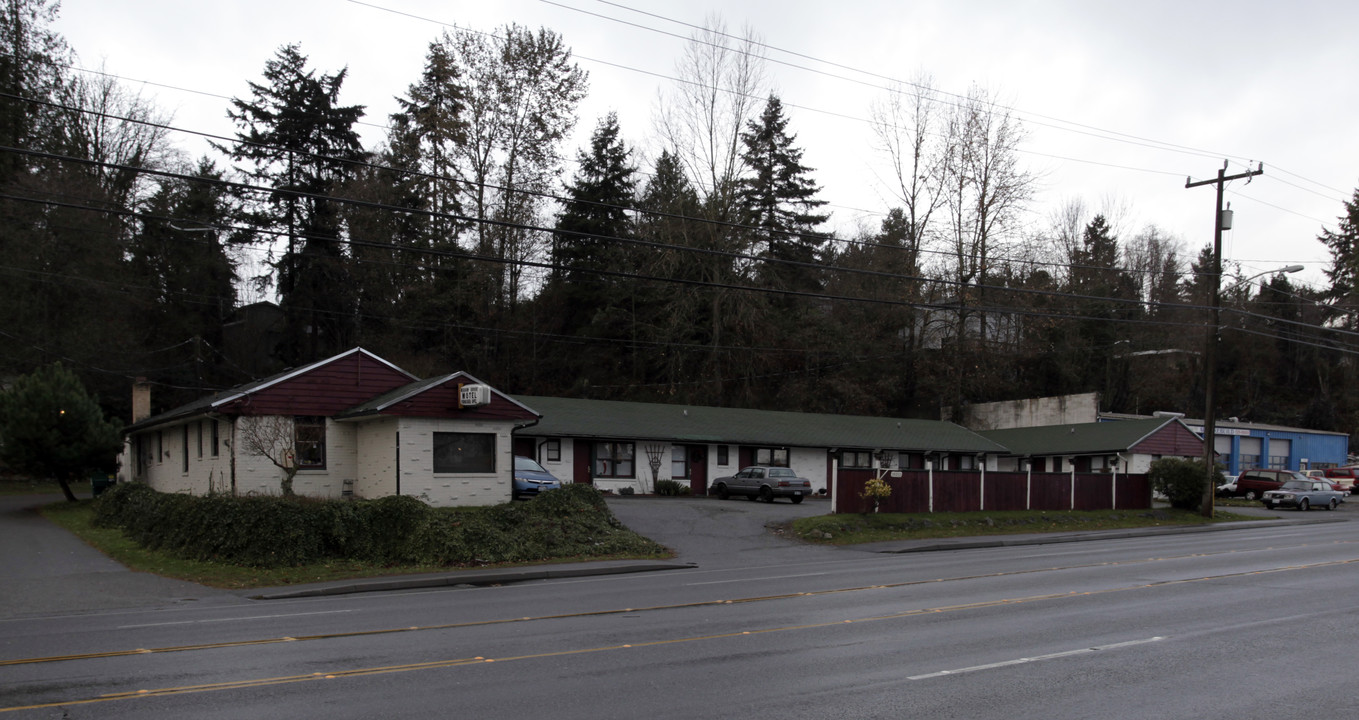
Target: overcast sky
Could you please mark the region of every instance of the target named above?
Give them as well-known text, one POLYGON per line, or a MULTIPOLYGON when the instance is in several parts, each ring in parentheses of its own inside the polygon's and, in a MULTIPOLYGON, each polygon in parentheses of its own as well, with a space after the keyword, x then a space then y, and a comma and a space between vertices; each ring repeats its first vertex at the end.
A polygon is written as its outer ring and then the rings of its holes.
MULTIPOLYGON (((1359 3, 1313 0, 1148 0, 1116 3, 1087 0, 698 1, 598 0, 218 0, 64 0, 58 25, 86 69, 103 65, 173 115, 176 127, 230 136, 226 98, 248 96, 247 81, 259 81, 265 63, 283 44, 298 43, 318 72, 349 71, 341 102, 368 106, 367 123, 383 124, 397 96, 419 77, 428 43, 453 25, 486 31, 511 22, 559 31, 590 78, 590 96, 580 108, 580 124, 565 154, 573 158, 601 115, 616 110, 627 142, 654 157, 653 117, 659 88, 668 86, 690 28, 717 12, 734 32, 748 25, 769 45, 770 76, 833 212, 832 228, 846 233, 861 222, 874 228, 891 201, 880 183, 882 160, 865 120, 887 77, 909 81, 927 72, 942 91, 964 94, 977 83, 1014 110, 1028 131, 1021 160, 1041 181, 1027 224, 1042 226, 1056 207, 1077 198, 1096 210, 1117 205, 1118 229, 1127 237, 1151 223, 1184 241, 1189 258, 1213 238, 1213 188, 1185 189, 1186 178, 1211 179, 1228 159, 1230 175, 1263 161, 1264 175, 1228 186, 1236 227, 1224 237, 1224 259, 1239 262, 1245 276, 1300 262, 1308 268, 1293 280, 1320 285, 1328 256, 1317 237, 1323 227, 1333 228, 1359 181, 1359 95, 1352 88, 1359 50, 1350 33, 1359 23, 1359 3)), ((194 155, 207 151, 201 139, 183 135, 175 143, 194 155)), ((364 127, 366 144, 381 139, 381 129, 364 127)))

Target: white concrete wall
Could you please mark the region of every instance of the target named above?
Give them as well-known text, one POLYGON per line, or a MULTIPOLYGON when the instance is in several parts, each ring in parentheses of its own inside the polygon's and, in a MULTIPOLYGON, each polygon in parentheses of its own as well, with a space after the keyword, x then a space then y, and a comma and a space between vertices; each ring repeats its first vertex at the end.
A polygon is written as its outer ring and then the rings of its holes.
POLYGON ((371 499, 395 494, 397 489, 397 437, 400 430, 398 418, 382 418, 357 423, 356 436, 358 452, 358 465, 354 489, 354 497, 371 499))
POLYGON ((1098 392, 1071 395, 974 404, 964 407, 962 418, 956 418, 954 408, 946 408, 946 417, 953 417, 955 421, 973 430, 984 430, 1055 425, 1094 422, 1098 419, 1098 392))
POLYGON ((400 494, 419 497, 434 506, 484 506, 509 502, 512 498, 513 451, 511 434, 513 422, 468 421, 404 418, 400 422, 400 494), (464 432, 493 433, 496 437, 496 455, 495 472, 487 474, 434 474, 433 469, 433 436, 434 432, 464 432))
POLYGON ((812 484, 812 492, 815 494, 827 488, 827 450, 823 448, 791 448, 789 456, 790 468, 800 477, 810 480, 812 484))
MULTIPOLYGON (((545 453, 539 455, 536 459, 546 470, 564 484, 573 482, 574 443, 571 439, 555 438, 559 441, 560 455, 558 460, 552 461, 547 459, 545 453)), ((540 444, 549 438, 534 437, 535 452, 538 452, 540 444)))

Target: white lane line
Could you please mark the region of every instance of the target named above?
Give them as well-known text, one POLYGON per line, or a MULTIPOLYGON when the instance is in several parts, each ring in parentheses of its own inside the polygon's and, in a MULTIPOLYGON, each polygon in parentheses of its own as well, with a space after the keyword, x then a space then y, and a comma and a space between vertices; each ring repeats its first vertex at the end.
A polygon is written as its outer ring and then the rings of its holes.
POLYGON ((333 611, 324 611, 256 616, 223 618, 140 624, 119 626, 115 629, 131 629, 162 626, 232 622, 261 619, 270 619, 316 615, 335 614, 355 612, 354 610, 337 610, 333 611))
POLYGON ((807 573, 803 574, 776 576, 766 576, 739 578, 729 580, 713 581, 694 583, 686 583, 685 586, 697 586, 736 583, 769 580, 800 578, 825 576, 832 573, 807 573))
POLYGON ((1024 664, 1129 647, 1144 644, 1162 641, 1164 637, 1159 636, 1146 639, 1129 641, 1100 646, 1079 649, 1043 655, 957 669, 941 671, 922 675, 908 676, 907 680, 921 680, 1024 664))

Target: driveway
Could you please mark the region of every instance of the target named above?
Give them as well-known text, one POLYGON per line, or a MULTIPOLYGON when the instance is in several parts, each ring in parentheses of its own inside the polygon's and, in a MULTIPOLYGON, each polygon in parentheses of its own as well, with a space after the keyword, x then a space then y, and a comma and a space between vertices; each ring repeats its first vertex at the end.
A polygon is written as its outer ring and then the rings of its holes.
POLYGON ((647 496, 614 496, 607 498, 608 506, 615 516, 629 528, 675 551, 679 561, 696 563, 706 568, 738 567, 842 555, 844 551, 838 548, 810 545, 783 537, 772 531, 771 527, 796 518, 828 514, 831 510, 830 501, 813 497, 797 505, 781 500, 770 503, 733 499, 725 501, 707 497, 681 498, 647 496))
POLYGON ((130 570, 87 545, 70 533, 42 517, 38 511, 43 505, 62 501, 61 495, 0 496, 0 573, 0 619, 16 617, 163 605, 167 606, 212 600, 240 602, 236 595, 195 584, 130 570))

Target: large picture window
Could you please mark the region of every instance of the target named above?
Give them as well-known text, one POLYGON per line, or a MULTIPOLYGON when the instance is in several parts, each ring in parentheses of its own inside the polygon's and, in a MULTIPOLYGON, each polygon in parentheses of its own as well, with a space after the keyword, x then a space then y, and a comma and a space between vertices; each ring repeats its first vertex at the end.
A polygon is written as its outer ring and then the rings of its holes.
POLYGON ((635 478, 634 443, 628 442, 599 442, 595 444, 594 459, 594 478, 635 478))
POLYGON ((298 469, 324 469, 326 465, 326 418, 321 416, 296 416, 294 420, 295 457, 298 469))
POLYGON ((433 437, 433 473, 495 473, 495 459, 496 435, 492 433, 476 433, 434 432, 433 437))

